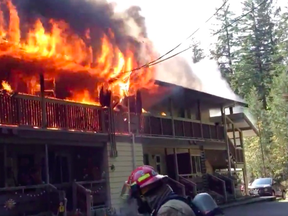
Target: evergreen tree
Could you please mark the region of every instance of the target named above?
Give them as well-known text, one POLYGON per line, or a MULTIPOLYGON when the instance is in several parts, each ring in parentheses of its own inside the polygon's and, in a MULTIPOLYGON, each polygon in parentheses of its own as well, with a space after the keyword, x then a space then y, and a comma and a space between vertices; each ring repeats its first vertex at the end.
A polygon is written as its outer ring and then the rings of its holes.
POLYGON ((234 53, 236 46, 235 34, 236 36, 238 31, 238 30, 236 25, 232 26, 231 27, 230 23, 233 22, 233 18, 235 18, 235 14, 230 10, 230 5, 226 4, 222 9, 217 12, 216 19, 218 23, 220 23, 217 30, 212 34, 218 33, 217 34, 217 42, 215 48, 212 50, 210 50, 212 57, 218 62, 219 66, 221 72, 223 77, 227 79, 229 81, 232 76, 233 72, 232 66, 234 59, 234 53))
POLYGON ((243 12, 246 13, 251 11, 243 20, 239 28, 241 33, 238 38, 239 41, 242 45, 239 51, 239 62, 237 62, 235 69, 235 77, 233 85, 239 94, 243 96, 253 87, 255 87, 262 102, 263 109, 268 109, 268 105, 267 103, 273 78, 276 74, 274 68, 278 63, 274 57, 277 51, 274 16, 274 8, 271 1, 255 0, 246 0, 244 3, 243 12))
POLYGON ((195 40, 194 38, 192 41, 192 60, 194 64, 201 61, 201 60, 205 58, 204 50, 199 46, 201 46, 200 42, 195 40))

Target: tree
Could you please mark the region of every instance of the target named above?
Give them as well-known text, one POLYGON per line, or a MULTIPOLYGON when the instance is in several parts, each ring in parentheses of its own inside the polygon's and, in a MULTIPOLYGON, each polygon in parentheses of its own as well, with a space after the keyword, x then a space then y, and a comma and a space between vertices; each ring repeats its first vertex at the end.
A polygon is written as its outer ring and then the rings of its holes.
POLYGON ((249 92, 252 87, 255 87, 262 103, 263 109, 268 109, 267 103, 272 83, 273 77, 276 76, 274 67, 281 62, 274 57, 277 51, 275 23, 273 18, 276 13, 271 1, 249 0, 244 1, 243 13, 251 12, 243 19, 239 26, 241 34, 238 38, 238 40, 242 45, 238 52, 239 61, 237 63, 235 67, 235 77, 233 85, 239 94, 243 96, 249 92))
POLYGON ((204 50, 199 46, 201 46, 200 42, 195 40, 194 38, 192 41, 192 60, 194 64, 201 61, 201 60, 205 58, 204 50))
POLYGON ((214 59, 218 62, 219 66, 222 76, 228 80, 229 81, 233 75, 233 71, 232 67, 234 59, 234 52, 237 44, 235 39, 235 35, 237 35, 238 31, 237 26, 231 26, 230 23, 232 23, 235 16, 230 9, 230 5, 226 3, 226 4, 222 9, 217 12, 216 19, 218 23, 220 23, 217 30, 216 30, 213 34, 217 33, 217 42, 214 49, 209 51, 214 59))
POLYGON ((270 116, 271 129, 273 133, 273 144, 270 150, 270 154, 273 159, 273 166, 274 176, 282 180, 283 176, 288 177, 288 101, 287 103, 288 95, 288 74, 284 69, 279 77, 275 77, 273 81, 273 85, 271 89, 270 98, 271 118, 270 116))

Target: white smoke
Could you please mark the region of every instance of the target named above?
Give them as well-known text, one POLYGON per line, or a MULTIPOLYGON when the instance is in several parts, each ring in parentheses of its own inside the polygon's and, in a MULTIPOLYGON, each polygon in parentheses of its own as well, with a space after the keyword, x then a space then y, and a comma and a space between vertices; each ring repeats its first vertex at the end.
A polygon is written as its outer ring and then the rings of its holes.
POLYGON ((227 82, 222 76, 217 64, 214 60, 204 59, 198 63, 193 64, 191 58, 190 62, 184 58, 179 56, 159 64, 156 68, 157 70, 156 79, 161 81, 170 83, 185 87, 191 89, 214 95, 224 98, 232 100, 244 102, 241 98, 235 94, 227 82))

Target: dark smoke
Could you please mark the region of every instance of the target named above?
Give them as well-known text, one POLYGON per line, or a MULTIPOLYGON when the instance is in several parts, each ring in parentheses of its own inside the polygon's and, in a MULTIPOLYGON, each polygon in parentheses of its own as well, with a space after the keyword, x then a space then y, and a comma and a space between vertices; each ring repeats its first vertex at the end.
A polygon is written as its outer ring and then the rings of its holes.
POLYGON ((133 6, 131 7, 121 14, 114 14, 113 9, 114 5, 109 3, 105 0, 24 0, 14 0, 15 3, 20 14, 21 20, 25 20, 25 22, 32 22, 41 17, 43 22, 46 18, 47 22, 49 19, 62 20, 69 24, 73 31, 79 35, 84 36, 86 29, 90 29, 91 33, 92 43, 97 43, 104 33, 107 33, 110 28, 115 35, 116 44, 124 51, 131 45, 140 47, 142 43, 137 41, 137 38, 133 38, 128 32, 131 27, 135 32, 135 28, 140 34, 135 36, 147 37, 145 23, 145 19, 138 13, 142 10, 137 6, 133 6), (127 26, 127 19, 134 21, 135 25, 131 26, 127 26))

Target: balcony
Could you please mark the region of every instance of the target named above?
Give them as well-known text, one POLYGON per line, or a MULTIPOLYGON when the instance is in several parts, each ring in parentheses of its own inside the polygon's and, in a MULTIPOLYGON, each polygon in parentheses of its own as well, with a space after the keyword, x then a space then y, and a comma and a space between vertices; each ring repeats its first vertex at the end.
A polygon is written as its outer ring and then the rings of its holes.
POLYGON ((221 126, 217 126, 214 124, 201 123, 200 121, 195 121, 187 119, 180 119, 182 120, 176 119, 172 120, 171 118, 163 117, 157 117, 153 116, 143 115, 142 122, 142 129, 141 133, 144 135, 153 136, 165 136, 169 137, 174 136, 178 138, 194 138, 203 139, 220 140, 224 140, 224 128, 221 126))
MULTIPOLYGON (((40 97, 29 95, 19 94, 15 95, 5 94, 0 94, 0 125, 34 128, 35 129, 42 128, 54 130, 62 130, 101 133, 108 133, 110 130, 110 123, 108 109, 93 105, 82 104, 73 102, 50 98, 45 98, 45 103, 40 97)), ((218 140, 224 140, 224 127, 213 124, 208 124, 190 120, 182 119, 181 120, 164 117, 157 117, 144 114, 140 116, 131 113, 131 129, 138 132, 143 135, 150 136, 155 136, 185 138, 192 138, 218 140)), ((114 111, 115 134, 128 134, 128 128, 127 113, 122 113, 114 111)))

